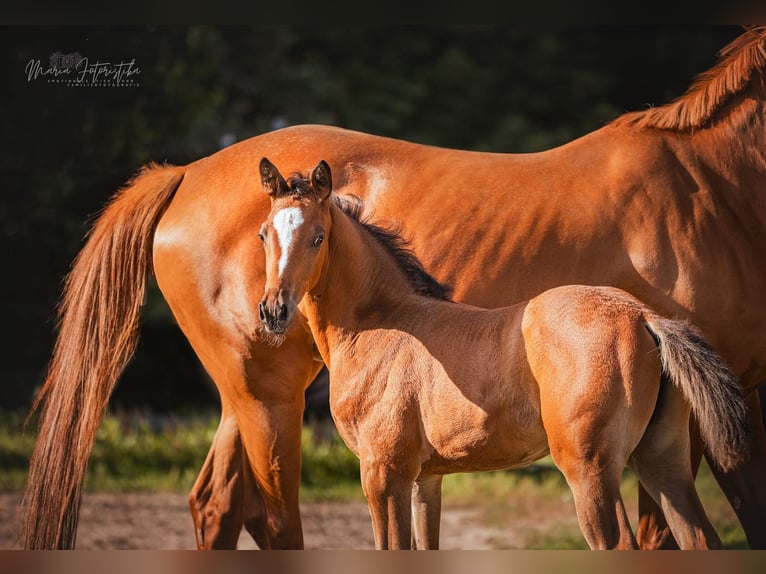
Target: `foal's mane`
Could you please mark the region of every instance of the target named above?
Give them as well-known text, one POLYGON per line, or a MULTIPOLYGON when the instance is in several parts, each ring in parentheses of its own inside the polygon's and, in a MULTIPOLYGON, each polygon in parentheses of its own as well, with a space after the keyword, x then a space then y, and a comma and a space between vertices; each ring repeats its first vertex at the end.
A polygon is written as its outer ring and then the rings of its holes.
MULTIPOLYGON (((433 298, 449 300, 450 288, 440 283, 425 270, 421 262, 410 248, 409 243, 400 233, 399 229, 393 226, 386 228, 371 222, 369 217, 365 218, 361 215, 364 207, 361 199, 355 196, 343 196, 332 194, 330 198, 334 205, 371 235, 390 255, 418 294, 433 298)), ((299 198, 313 194, 309 179, 302 174, 294 173, 287 180, 287 185, 290 193, 299 198)))
POLYGON ((688 131, 708 126, 722 108, 733 98, 747 88, 756 75, 763 81, 763 76, 766 65, 766 26, 755 26, 747 29, 744 33, 719 51, 719 64, 700 74, 685 94, 668 104, 622 115, 613 121, 613 125, 625 125, 681 131, 688 131))

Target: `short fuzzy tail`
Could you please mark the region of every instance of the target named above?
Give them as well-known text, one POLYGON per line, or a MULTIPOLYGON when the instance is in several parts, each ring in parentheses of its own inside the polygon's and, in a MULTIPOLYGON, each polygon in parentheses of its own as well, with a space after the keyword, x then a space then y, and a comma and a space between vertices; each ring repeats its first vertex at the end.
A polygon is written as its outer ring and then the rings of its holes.
POLYGON ((646 317, 648 327, 658 343, 662 367, 664 376, 681 391, 690 404, 692 413, 696 420, 709 458, 724 471, 731 470, 746 460, 749 452, 750 430, 745 396, 737 378, 724 361, 703 338, 697 329, 685 321, 663 318, 655 315, 646 317))

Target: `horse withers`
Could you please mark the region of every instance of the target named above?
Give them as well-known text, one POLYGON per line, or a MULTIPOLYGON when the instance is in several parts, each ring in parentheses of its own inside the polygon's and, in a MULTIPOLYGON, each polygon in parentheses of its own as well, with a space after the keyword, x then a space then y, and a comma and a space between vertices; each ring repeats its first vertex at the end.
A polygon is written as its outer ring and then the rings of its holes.
POLYGON ((617 288, 572 285, 554 288, 514 306, 489 310, 445 300, 446 289, 425 272, 398 235, 360 220, 360 204, 333 195, 330 166, 322 160, 307 178, 296 173, 286 180, 267 158, 259 166, 264 189, 271 197, 271 210, 260 230, 265 252, 266 284, 258 315, 267 330, 278 337, 286 332, 300 307, 330 374, 330 406, 341 437, 360 460, 362 483, 372 518, 376 548, 438 547, 441 482, 443 474, 524 466, 548 454, 563 473, 573 493, 580 528, 590 548, 637 548, 619 490, 623 470, 628 464, 663 511, 680 548, 721 548, 721 543, 698 498, 689 461, 689 416, 694 414, 714 462, 726 470, 737 465, 747 452, 747 414, 744 396, 735 375, 689 323, 660 316, 628 293, 617 288))

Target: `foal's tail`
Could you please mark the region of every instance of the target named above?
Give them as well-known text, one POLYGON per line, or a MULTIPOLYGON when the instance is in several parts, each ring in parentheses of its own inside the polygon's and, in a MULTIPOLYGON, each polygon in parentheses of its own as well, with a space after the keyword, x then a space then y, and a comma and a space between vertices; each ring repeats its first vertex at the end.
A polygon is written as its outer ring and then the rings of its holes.
POLYGON ((749 422, 744 394, 737 378, 721 358, 689 323, 647 314, 645 318, 649 329, 658 344, 663 375, 681 391, 690 405, 709 456, 722 470, 730 470, 747 458, 749 438, 749 422))
POLYGON ((59 310, 59 331, 45 383, 37 397, 30 415, 42 405, 36 443, 31 459, 23 505, 27 514, 21 526, 25 549, 67 549, 74 548, 83 480, 97 430, 116 380, 134 353, 138 337, 139 312, 145 296, 146 277, 150 267, 154 230, 183 178, 183 168, 153 165, 146 167, 125 187, 115 194, 89 233, 87 242, 78 255, 67 277, 59 310))

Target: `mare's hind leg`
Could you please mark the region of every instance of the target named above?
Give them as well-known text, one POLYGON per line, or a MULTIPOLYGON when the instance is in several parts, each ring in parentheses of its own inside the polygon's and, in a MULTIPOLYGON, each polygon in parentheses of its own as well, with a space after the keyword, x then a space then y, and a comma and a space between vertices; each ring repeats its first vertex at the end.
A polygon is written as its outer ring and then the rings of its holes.
MULTIPOLYGON (((217 436, 206 468, 212 471, 205 480, 205 472, 195 489, 195 495, 210 487, 225 504, 222 508, 206 503, 208 516, 224 521, 239 533, 243 523, 261 549, 282 548, 303 548, 303 539, 299 503, 302 416, 304 404, 304 390, 321 365, 312 361, 310 340, 304 342, 287 339, 279 348, 271 348, 254 342, 244 355, 239 349, 218 345, 199 356, 206 358, 214 357, 215 361, 203 361, 220 392, 223 405, 230 405, 225 417, 227 432, 217 436)), ((216 547, 234 548, 233 535, 216 542, 216 547)), ((210 547, 209 537, 206 533, 205 545, 210 547)), ((214 343, 214 337, 202 341, 214 343)))
POLYGON ((244 526, 246 530, 261 549, 271 548, 270 544, 268 526, 268 515, 261 491, 254 477, 250 465, 246 463, 246 459, 243 452, 242 458, 243 464, 243 490, 244 526))
POLYGON ((632 455, 630 463, 647 492, 659 505, 674 537, 681 549, 696 549, 721 548, 721 542, 705 513, 695 488, 690 455, 689 422, 689 406, 676 388, 666 383, 662 388, 655 413, 641 440, 632 455))
POLYGON ((244 493, 243 464, 240 439, 236 418, 229 409, 224 408, 220 422, 208 454, 201 470, 190 492, 189 503, 195 530, 196 544, 198 549, 228 549, 235 548, 243 523, 243 497, 244 493))
MULTIPOLYGON (((761 486, 766 483, 766 438, 758 393, 754 389, 748 396, 748 410, 750 417, 751 439, 750 458, 738 468, 723 474, 714 464, 710 464, 711 470, 740 520, 751 549, 766 549, 766 491, 761 486)), ((673 549, 678 548, 660 508, 641 487, 639 491, 639 517, 638 540, 642 549, 673 549)), ((692 469, 696 473, 702 454, 702 448, 697 432, 692 434, 692 469)))
POLYGON ((442 475, 420 476, 415 482, 412 492, 412 549, 435 550, 439 548, 442 475))
POLYGON ((244 455, 238 423, 231 408, 224 406, 222 410, 222 418, 203 466, 190 493, 189 500, 195 531, 197 549, 235 549, 243 526, 261 549, 272 547, 268 525, 268 516, 261 492, 244 455))
POLYGON ((757 389, 752 389, 747 396, 750 419, 751 436, 750 457, 739 468, 727 473, 722 472, 711 462, 710 467, 719 484, 729 500, 742 525, 751 549, 766 549, 766 490, 763 486, 766 482, 766 437, 764 433, 764 423, 757 389))

